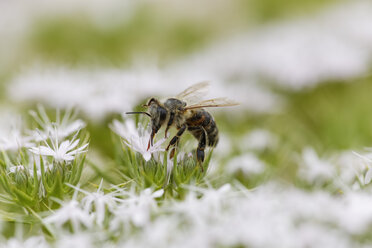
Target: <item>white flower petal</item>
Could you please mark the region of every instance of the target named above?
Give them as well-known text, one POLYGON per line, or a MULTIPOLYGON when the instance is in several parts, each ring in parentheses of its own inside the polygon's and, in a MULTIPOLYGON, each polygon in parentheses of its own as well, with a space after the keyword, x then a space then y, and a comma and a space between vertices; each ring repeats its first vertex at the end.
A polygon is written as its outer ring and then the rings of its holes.
POLYGON ((55 156, 56 153, 50 148, 45 146, 42 146, 38 147, 31 147, 30 150, 32 153, 40 155, 49 156, 55 156))
POLYGON ((155 191, 152 195, 152 197, 156 198, 160 197, 164 194, 164 190, 163 189, 159 189, 161 190, 155 191))
POLYGON ((73 149, 78 145, 79 141, 79 139, 75 140, 72 144, 71 142, 68 147, 68 151, 72 150, 73 149))
POLYGON ((144 159, 147 161, 149 161, 151 158, 151 153, 149 152, 143 152, 142 154, 144 159))
POLYGON ((63 141, 60 145, 57 150, 59 151, 56 153, 63 154, 67 153, 68 149, 69 151, 70 141, 66 140, 67 141, 63 141))

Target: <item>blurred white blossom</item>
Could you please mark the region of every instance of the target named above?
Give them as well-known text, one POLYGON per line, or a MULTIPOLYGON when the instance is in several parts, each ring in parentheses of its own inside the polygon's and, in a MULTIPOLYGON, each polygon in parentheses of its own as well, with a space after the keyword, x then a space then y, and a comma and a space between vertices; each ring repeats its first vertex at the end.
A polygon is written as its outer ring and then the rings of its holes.
POLYGON ((72 201, 66 202, 61 202, 62 206, 57 210, 53 213, 44 219, 45 224, 52 224, 58 227, 62 227, 66 223, 71 223, 73 230, 78 231, 83 224, 86 227, 93 227, 93 219, 91 215, 87 211, 83 210, 79 202, 75 199, 70 200, 72 201))
POLYGON ((36 248, 34 247, 43 248, 47 248, 51 246, 47 243, 47 242, 43 236, 33 236, 29 238, 24 240, 17 238, 10 238, 10 239, 6 241, 2 241, 0 244, 0 248, 36 248))
POLYGON ((115 217, 111 223, 111 227, 110 228, 114 230, 121 226, 122 223, 127 223, 131 222, 135 225, 141 227, 149 224, 150 220, 151 213, 157 209, 157 203, 155 199, 161 197, 165 191, 163 189, 155 191, 149 188, 143 190, 140 194, 136 194, 132 189, 132 191, 122 191, 122 195, 127 197, 118 207, 114 213, 115 217))
POLYGON ((243 136, 239 145, 240 148, 244 150, 251 150, 260 151, 265 149, 274 147, 277 143, 277 139, 273 134, 266 130, 262 129, 255 129, 248 133, 243 136))
POLYGON ((307 148, 303 150, 302 157, 303 161, 299 163, 300 165, 298 173, 300 177, 304 179, 308 182, 320 185, 327 182, 327 181, 332 180, 335 175, 336 177, 336 166, 330 162, 320 159, 316 153, 312 148, 307 148))
POLYGON ((60 233, 58 234, 58 238, 55 243, 54 247, 59 248, 73 248, 77 247, 82 248, 88 248, 95 247, 94 244, 95 240, 96 240, 98 235, 94 235, 96 234, 94 233, 75 232, 77 233, 60 233))
POLYGON ((38 130, 29 131, 36 141, 43 141, 51 137, 56 137, 61 140, 67 137, 72 134, 76 133, 86 126, 85 122, 79 119, 75 120, 77 112, 71 108, 67 109, 62 117, 60 112, 57 108, 55 121, 51 121, 46 112, 43 106, 38 105, 38 112, 34 111, 29 111, 30 115, 33 117, 36 122, 40 127, 38 130))
POLYGON ((22 148, 34 146, 33 139, 25 134, 25 132, 21 118, 15 114, 1 113, 1 117, 0 128, 0 150, 5 151, 16 151, 22 148))
POLYGON ((109 193, 105 194, 102 189, 103 179, 101 182, 96 192, 89 192, 81 189, 72 185, 68 185, 73 188, 77 191, 82 192, 86 196, 81 200, 81 204, 83 207, 84 211, 88 213, 92 213, 95 219, 97 224, 101 227, 105 219, 107 209, 112 214, 116 208, 118 204, 121 200, 117 196, 121 195, 116 191, 109 193))
POLYGON ((13 165, 15 166, 11 166, 9 169, 9 172, 12 173, 21 172, 25 170, 25 167, 22 165, 13 165))
MULTIPOLYGON (((268 79, 280 85, 294 89, 301 89, 332 80, 340 80, 365 75, 368 71, 369 65, 372 55, 372 18, 370 14, 372 7, 371 1, 351 1, 328 8, 317 14, 267 25, 263 27, 258 27, 255 31, 235 36, 229 39, 223 39, 202 52, 199 51, 178 64, 175 68, 179 71, 199 72, 203 77, 229 81, 232 77, 244 80, 246 84, 258 81, 262 78, 268 79)), ((245 93, 249 93, 248 89, 245 93)))
POLYGON ((235 173, 240 171, 245 175, 250 176, 260 174, 264 172, 265 168, 265 164, 258 158, 253 154, 251 153, 246 153, 244 154, 233 158, 227 163, 226 168, 226 170, 230 173, 235 173))
POLYGON ((372 223, 372 213, 368 207, 371 201, 366 194, 354 192, 343 197, 338 197, 322 191, 308 192, 293 188, 275 184, 264 185, 253 191, 244 190, 238 191, 227 184, 219 189, 195 189, 188 193, 185 199, 181 201, 167 202, 166 207, 166 213, 147 223, 139 233, 128 240, 123 239, 122 244, 131 245, 135 247, 161 247, 165 245, 169 247, 204 247, 229 246, 239 245, 257 247, 302 247, 306 246, 313 247, 352 247, 358 244, 354 242, 351 236, 365 232, 372 223), (166 227, 176 230, 171 232, 166 227), (360 208, 362 212, 356 213, 360 208))
POLYGON ((355 169, 355 173, 359 180, 363 185, 366 185, 370 183, 372 179, 372 153, 363 154, 363 155, 356 152, 353 152, 353 154, 360 158, 360 163, 363 164, 365 169, 361 171, 359 169, 359 171, 355 169))

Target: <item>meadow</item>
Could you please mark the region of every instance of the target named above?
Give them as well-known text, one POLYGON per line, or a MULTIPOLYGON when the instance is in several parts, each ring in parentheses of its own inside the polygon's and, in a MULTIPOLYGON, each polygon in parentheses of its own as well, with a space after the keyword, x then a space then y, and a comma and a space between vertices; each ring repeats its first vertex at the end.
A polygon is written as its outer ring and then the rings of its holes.
POLYGON ((57 1, 53 3, 37 0, 30 3, 16 1, 0 3, 0 187, 0 247, 274 247, 367 247, 371 246, 372 210, 371 184, 372 176, 372 77, 370 73, 372 53, 372 5, 369 1, 295 0, 278 1, 272 0, 201 1, 197 4, 185 1, 57 1), (182 136, 173 157, 165 148, 178 130, 172 126, 167 137, 164 126, 156 136, 153 145, 148 147, 151 131, 151 121, 147 116, 125 114, 130 111, 148 111, 143 105, 152 97, 162 101, 197 83, 209 81, 208 90, 197 97, 201 100, 223 97, 239 102, 238 106, 205 109, 212 114, 219 129, 219 142, 215 148, 206 148, 204 163, 198 163, 196 156, 197 141, 188 131, 182 136))

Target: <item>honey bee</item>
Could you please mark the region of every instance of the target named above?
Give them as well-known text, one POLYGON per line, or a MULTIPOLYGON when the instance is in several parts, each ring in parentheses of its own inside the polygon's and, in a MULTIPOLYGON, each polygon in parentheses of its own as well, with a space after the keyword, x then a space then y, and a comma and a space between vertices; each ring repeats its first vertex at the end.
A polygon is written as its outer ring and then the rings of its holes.
POLYGON ((166 151, 173 147, 170 154, 171 159, 174 156, 175 150, 183 133, 187 130, 198 140, 198 146, 196 150, 196 158, 200 165, 204 160, 205 155, 204 151, 206 146, 215 147, 219 140, 217 124, 211 114, 203 108, 216 107, 223 107, 239 105, 239 104, 226 98, 218 98, 201 101, 199 100, 203 93, 210 84, 207 82, 202 82, 193 85, 174 97, 166 99, 163 103, 155 98, 151 98, 148 103, 142 106, 147 108, 149 112, 127 112, 127 114, 145 114, 151 118, 151 133, 148 145, 148 149, 153 145, 153 141, 156 134, 162 126, 166 125, 165 136, 166 137, 170 127, 175 126, 178 131, 174 137, 170 141, 166 149, 166 151))

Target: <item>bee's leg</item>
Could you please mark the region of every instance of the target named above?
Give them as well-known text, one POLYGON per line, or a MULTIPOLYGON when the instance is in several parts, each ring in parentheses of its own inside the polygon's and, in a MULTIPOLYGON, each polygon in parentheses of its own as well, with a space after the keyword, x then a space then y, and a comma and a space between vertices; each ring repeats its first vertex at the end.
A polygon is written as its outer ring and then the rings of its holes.
POLYGON ((171 150, 169 158, 172 159, 174 157, 176 149, 177 149, 176 145, 175 148, 174 146, 172 150, 171 150))
POLYGON ((166 149, 166 151, 168 151, 170 147, 174 145, 178 142, 180 137, 185 131, 187 127, 187 125, 186 124, 182 125, 182 126, 177 133, 172 139, 166 149))
POLYGON ((204 152, 206 146, 206 142, 207 138, 206 137, 206 133, 204 132, 203 131, 200 137, 198 146, 196 151, 197 159, 197 160, 201 167, 202 171, 203 171, 202 163, 204 162, 205 153, 204 152))
POLYGON ((170 127, 173 123, 174 119, 174 112, 170 112, 170 115, 169 120, 167 124, 167 126, 165 130, 165 138, 167 138, 167 133, 170 127))
POLYGON ((151 149, 150 148, 151 145, 152 147, 153 143, 152 138, 154 134, 153 130, 150 136, 150 140, 149 138, 147 150, 151 149))
POLYGON ((149 147, 153 145, 153 140, 155 136, 156 132, 156 131, 157 130, 153 129, 152 130, 148 144, 147 151, 151 148, 149 147))

